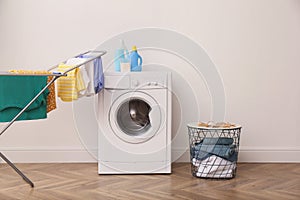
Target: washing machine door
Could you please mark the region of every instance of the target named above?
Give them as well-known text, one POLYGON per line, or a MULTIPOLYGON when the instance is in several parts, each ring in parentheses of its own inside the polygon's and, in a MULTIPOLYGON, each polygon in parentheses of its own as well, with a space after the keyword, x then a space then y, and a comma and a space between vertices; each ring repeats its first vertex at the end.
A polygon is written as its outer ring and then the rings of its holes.
POLYGON ((139 91, 125 93, 117 98, 113 103, 111 107, 109 112, 110 120, 110 125, 113 131, 117 137, 125 142, 130 143, 142 143, 147 141, 157 134, 159 129, 161 125, 161 110, 159 105, 153 97, 146 93, 139 91))

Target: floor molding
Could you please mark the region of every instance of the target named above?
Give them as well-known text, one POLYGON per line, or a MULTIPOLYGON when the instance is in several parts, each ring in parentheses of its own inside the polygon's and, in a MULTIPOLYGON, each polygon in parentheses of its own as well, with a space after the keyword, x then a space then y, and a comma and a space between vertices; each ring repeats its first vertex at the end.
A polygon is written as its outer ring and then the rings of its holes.
MULTIPOLYGON (((275 163, 300 163, 300 149, 298 148, 244 148, 239 150, 239 154, 238 161, 241 162, 247 162, 268 163, 266 162, 275 163)), ((173 162, 176 157, 176 162, 189 162, 190 157, 189 152, 189 150, 183 149, 172 149, 172 154, 173 162)))
MULTIPOLYGON (((97 158, 92 155, 97 155, 94 153, 90 153, 84 149, 75 149, 77 148, 69 149, 67 148, 63 149, 59 149, 45 148, 41 149, 9 148, 1 148, 0 151, 4 153, 10 160, 16 163, 90 163, 97 162, 97 158)), ((239 162, 258 162, 264 163, 268 162, 283 163, 300 163, 300 148, 243 148, 239 152, 239 162)), ((180 148, 173 148, 172 151, 172 162, 189 162, 190 158, 188 149, 180 148)), ((1 160, 0 158, 0 162, 4 162, 1 160)))

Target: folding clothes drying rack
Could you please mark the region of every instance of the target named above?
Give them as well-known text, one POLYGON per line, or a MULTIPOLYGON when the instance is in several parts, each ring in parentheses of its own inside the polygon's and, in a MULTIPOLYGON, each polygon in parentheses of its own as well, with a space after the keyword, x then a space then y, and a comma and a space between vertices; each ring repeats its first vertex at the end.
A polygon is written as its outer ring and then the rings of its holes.
MULTIPOLYGON (((87 51, 76 56, 74 57, 79 57, 87 54, 92 53, 91 57, 84 62, 71 68, 67 70, 62 73, 42 74, 18 74, 6 72, 2 72, 1 71, 0 76, 53 76, 53 79, 43 88, 41 90, 35 97, 33 97, 31 101, 3 128, 0 133, 0 137, 18 118, 24 112, 25 112, 28 107, 54 82, 61 77, 66 76, 67 76, 67 73, 81 66, 98 58, 99 58, 105 54, 106 54, 106 51, 87 51)), ((0 157, 11 167, 32 187, 34 187, 34 186, 33 182, 22 173, 4 154, 0 152, 0 157)), ((59 64, 47 70, 50 71, 58 67, 60 65, 59 64)), ((66 63, 67 60, 63 62, 61 63, 66 63)))

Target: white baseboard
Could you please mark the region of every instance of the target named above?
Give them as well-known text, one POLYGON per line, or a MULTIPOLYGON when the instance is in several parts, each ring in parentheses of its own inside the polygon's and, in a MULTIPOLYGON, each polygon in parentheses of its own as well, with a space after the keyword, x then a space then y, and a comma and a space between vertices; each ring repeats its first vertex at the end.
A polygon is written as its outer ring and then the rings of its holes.
MULTIPOLYGON (((54 149, 50 148, 46 149, 13 149, 9 148, 11 149, 0 150, 5 156, 13 162, 16 163, 97 163, 97 158, 95 158, 95 154, 91 154, 87 151, 84 149, 54 149)), ((2 162, 1 158, 0 157, 0 162, 2 162)))
MULTIPOLYGON (((239 162, 259 162, 263 163, 267 162, 280 163, 300 163, 300 148, 244 148, 239 150, 239 154, 238 159, 239 162)), ((172 158, 179 158, 175 160, 177 161, 175 162, 189 162, 190 160, 189 150, 183 149, 172 149, 172 158)))
MULTIPOLYGON (((87 163, 96 163, 98 159, 94 156, 92 156, 96 154, 91 154, 84 149, 54 149, 50 148, 36 149, 26 149, 22 148, 16 149, 11 148, 9 149, 5 149, 1 148, 0 151, 12 161, 15 163, 87 163)), ((238 162, 264 162, 287 163, 300 163, 300 148, 244 148, 239 151, 238 162)), ((173 162, 189 162, 190 160, 189 150, 181 148, 172 149, 172 154, 173 162)), ((0 158, 0 162, 4 162, 1 160, 0 158)))
POLYGON ((239 159, 239 162, 259 162, 288 163, 300 163, 300 148, 242 148, 240 151, 238 159, 239 159))

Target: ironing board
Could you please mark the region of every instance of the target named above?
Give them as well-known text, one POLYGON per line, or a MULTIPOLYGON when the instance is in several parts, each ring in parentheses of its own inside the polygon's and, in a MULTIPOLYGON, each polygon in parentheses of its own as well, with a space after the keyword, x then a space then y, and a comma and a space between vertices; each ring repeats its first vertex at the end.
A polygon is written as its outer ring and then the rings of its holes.
MULTIPOLYGON (((80 57, 85 55, 89 55, 89 57, 86 61, 67 70, 62 73, 58 73, 54 72, 49 74, 18 74, 6 72, 0 72, 0 76, 53 76, 52 80, 47 83, 45 87, 42 88, 38 94, 31 99, 28 103, 11 121, 7 123, 1 131, 0 136, 15 122, 38 97, 53 83, 58 79, 63 76, 67 76, 67 73, 96 59, 99 58, 105 54, 106 54, 106 51, 88 51, 75 56, 76 57, 80 57)), ((10 161, 4 154, 0 152, 0 157, 12 168, 32 187, 34 187, 34 185, 32 181, 28 178, 10 161)), ((55 69, 60 65, 58 63, 58 65, 51 67, 48 71, 55 69)), ((61 63, 66 63, 67 61, 67 60, 63 62, 61 63)))

